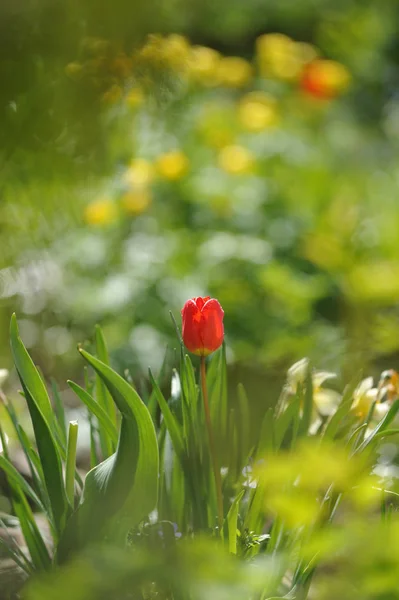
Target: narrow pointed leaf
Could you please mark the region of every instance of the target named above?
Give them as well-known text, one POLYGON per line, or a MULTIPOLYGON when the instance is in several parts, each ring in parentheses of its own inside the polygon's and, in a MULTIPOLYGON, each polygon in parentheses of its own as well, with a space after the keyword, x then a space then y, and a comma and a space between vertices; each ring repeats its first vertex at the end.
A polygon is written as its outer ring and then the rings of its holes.
POLYGON ((158 402, 168 431, 175 451, 180 461, 182 461, 184 450, 184 444, 179 425, 163 395, 150 369, 149 374, 155 396, 158 402))
POLYGON ((91 413, 95 416, 114 445, 116 445, 118 440, 118 432, 108 415, 100 405, 94 399, 89 393, 77 384, 69 380, 67 383, 80 399, 87 407, 91 413))
POLYGON ((59 548, 58 558, 61 562, 67 559, 71 552, 103 536, 108 526, 108 533, 112 518, 118 514, 126 525, 126 531, 137 524, 154 509, 157 501, 158 483, 158 449, 156 435, 153 423, 147 408, 133 388, 121 377, 107 365, 81 349, 81 354, 103 380, 122 416, 121 427, 117 450, 114 454, 89 472, 86 478, 82 502, 68 524, 66 533, 59 548))
POLYGON ((14 359, 24 392, 31 418, 40 459, 45 483, 51 505, 56 530, 60 534, 64 526, 68 507, 62 474, 62 469, 59 449, 51 431, 51 424, 53 415, 46 389, 19 335, 15 314, 11 321, 11 345, 14 359))
POLYGON ((234 500, 227 515, 228 534, 228 538, 229 552, 233 554, 237 554, 237 526, 239 506, 241 500, 244 494, 245 490, 242 490, 237 496, 234 500))

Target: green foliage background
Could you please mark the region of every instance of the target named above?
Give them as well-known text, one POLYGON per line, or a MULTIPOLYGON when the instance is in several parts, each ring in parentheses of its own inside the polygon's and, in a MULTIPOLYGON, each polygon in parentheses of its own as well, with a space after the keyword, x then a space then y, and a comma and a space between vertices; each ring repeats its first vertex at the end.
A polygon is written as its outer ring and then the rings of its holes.
MULTIPOLYGON (((173 338, 167 310, 177 313, 187 295, 210 293, 218 297, 225 308, 229 355, 258 383, 255 363, 278 371, 303 354, 318 356, 322 348, 324 366, 343 367, 343 357, 352 356, 345 369, 354 371, 359 364, 396 359, 399 342, 397 248, 397 174, 398 103, 397 2, 324 1, 200 2, 89 2, 79 2, 34 2, 1 8, 1 186, 1 323, 5 332, 11 310, 18 304, 22 330, 34 355, 43 359, 46 373, 62 376, 73 344, 90 336, 95 322, 103 323, 118 370, 159 364, 162 346, 173 338), (188 92, 174 79, 167 81, 157 72, 143 114, 135 118, 122 102, 107 108, 101 98, 105 89, 70 79, 65 66, 74 61, 83 61, 91 39, 102 38, 129 53, 141 46, 149 32, 181 33, 195 43, 206 44, 225 53, 252 59, 257 35, 277 31, 316 45, 321 55, 342 62, 353 76, 349 91, 323 108, 306 105, 295 90, 267 82, 266 89, 278 98, 281 126, 256 137, 237 132, 237 140, 257 155, 257 177, 227 177, 213 169, 218 157, 198 141, 198 121, 210 100, 220 107, 229 128, 229 112, 239 96, 234 90, 188 92), (193 168, 183 182, 156 185, 151 209, 138 217, 121 219, 114 226, 100 230, 84 224, 85 206, 96 197, 120 194, 123 171, 134 156, 166 151, 171 140, 185 152, 193 168), (232 209, 224 215, 211 204, 218 200, 232 209)), ((10 362, 4 335, 1 354, 6 367, 10 362)))

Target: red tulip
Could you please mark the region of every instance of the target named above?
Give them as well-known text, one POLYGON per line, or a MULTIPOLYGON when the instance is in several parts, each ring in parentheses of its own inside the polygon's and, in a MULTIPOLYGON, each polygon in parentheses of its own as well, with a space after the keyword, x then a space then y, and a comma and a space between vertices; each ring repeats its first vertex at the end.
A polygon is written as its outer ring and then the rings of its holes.
POLYGON ((186 302, 182 310, 182 335, 184 343, 189 351, 200 356, 206 356, 218 349, 222 345, 224 334, 223 320, 224 312, 220 304, 216 299, 211 299, 209 296, 204 298, 200 297, 192 298, 186 302))

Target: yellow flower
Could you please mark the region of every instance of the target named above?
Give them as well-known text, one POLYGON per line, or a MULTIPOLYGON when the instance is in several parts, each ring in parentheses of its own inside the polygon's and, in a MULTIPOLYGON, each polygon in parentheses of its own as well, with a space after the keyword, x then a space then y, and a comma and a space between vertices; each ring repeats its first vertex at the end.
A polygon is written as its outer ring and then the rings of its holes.
POLYGON ((353 394, 353 398, 352 409, 356 415, 362 418, 367 417, 373 402, 377 401, 378 397, 378 389, 373 386, 373 377, 369 377, 362 380, 355 390, 353 394))
POLYGON ((275 99, 267 94, 260 92, 251 92, 243 97, 240 102, 238 110, 239 114, 239 118, 242 126, 250 131, 258 132, 277 123, 278 118, 275 99))
POLYGON ((145 187, 149 185, 152 181, 154 177, 154 168, 152 164, 145 159, 137 158, 132 161, 130 166, 125 172, 123 178, 126 184, 133 187, 145 187))
POLYGON ((211 48, 203 46, 192 46, 189 65, 190 73, 193 79, 199 81, 205 85, 211 86, 216 84, 218 79, 218 68, 221 58, 220 53, 211 48))
POLYGON ((316 50, 311 45, 303 43, 297 43, 286 35, 277 33, 265 34, 259 37, 256 42, 257 54, 260 71, 263 76, 270 76, 285 80, 296 80, 300 75, 304 65, 308 63, 317 56, 316 50))
POLYGON ((190 45, 188 41, 184 36, 177 34, 171 34, 165 39, 164 46, 164 51, 165 57, 169 65, 174 68, 179 69, 188 67, 188 62, 190 50, 190 45))
MULTIPOLYGON (((353 396, 352 410, 355 415, 362 419, 366 418, 374 401, 375 404, 370 425, 366 431, 366 435, 370 434, 377 424, 386 414, 389 410, 393 401, 397 399, 399 395, 399 375, 395 370, 389 369, 381 373, 379 383, 377 388, 373 386, 373 378, 369 377, 361 381, 355 390, 353 396)), ((397 425, 398 417, 395 417, 395 425, 397 425)))
POLYGON ((114 202, 107 198, 102 198, 104 199, 99 199, 89 204, 86 208, 84 214, 84 219, 89 225, 93 225, 97 226, 106 225, 110 223, 114 222, 117 217, 117 208, 114 202))
POLYGON ((144 100, 144 95, 142 90, 138 87, 133 87, 128 93, 126 97, 126 104, 131 108, 135 108, 143 104, 144 100))
POLYGON ((187 172, 189 167, 189 163, 188 159, 184 153, 178 150, 174 150, 159 156, 156 162, 157 170, 160 176, 171 181, 176 181, 184 177, 187 172))
POLYGON ((124 208, 126 212, 132 215, 138 215, 145 211, 150 205, 152 201, 152 197, 149 191, 150 190, 142 189, 128 191, 123 195, 121 201, 124 208))
POLYGON ((190 46, 185 37, 173 33, 172 35, 165 37, 158 35, 150 35, 146 43, 137 54, 136 58, 142 63, 147 64, 157 69, 161 69, 166 67, 178 71, 185 70, 188 66, 190 46))
POLYGON ((230 145, 223 148, 219 154, 219 166, 228 173, 233 174, 244 174, 248 173, 252 170, 254 163, 254 159, 250 151, 243 147, 238 145, 230 145))
POLYGON ((243 58, 237 57, 224 57, 220 59, 217 70, 217 75, 219 83, 226 86, 240 88, 246 86, 253 76, 253 69, 251 64, 243 58))

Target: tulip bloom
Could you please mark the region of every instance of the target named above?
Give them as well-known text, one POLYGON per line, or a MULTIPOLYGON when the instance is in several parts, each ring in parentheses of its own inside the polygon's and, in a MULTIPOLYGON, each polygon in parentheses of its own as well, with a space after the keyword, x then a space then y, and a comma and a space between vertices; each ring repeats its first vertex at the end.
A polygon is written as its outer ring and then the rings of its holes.
POLYGON ((317 59, 306 66, 300 83, 303 90, 308 94, 317 98, 326 100, 333 99, 348 87, 350 80, 350 75, 346 68, 341 64, 331 60, 317 59))
POLYGON ((182 335, 184 343, 189 351, 200 356, 206 356, 218 349, 222 345, 224 334, 223 320, 224 312, 220 304, 216 299, 212 299, 209 297, 198 297, 188 300, 185 304, 182 310, 182 335))

